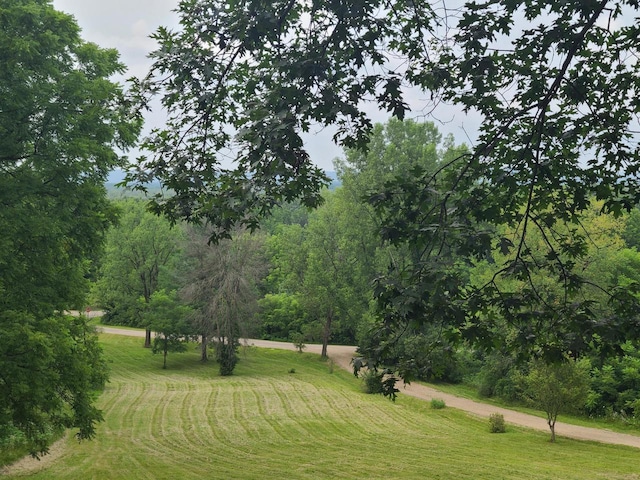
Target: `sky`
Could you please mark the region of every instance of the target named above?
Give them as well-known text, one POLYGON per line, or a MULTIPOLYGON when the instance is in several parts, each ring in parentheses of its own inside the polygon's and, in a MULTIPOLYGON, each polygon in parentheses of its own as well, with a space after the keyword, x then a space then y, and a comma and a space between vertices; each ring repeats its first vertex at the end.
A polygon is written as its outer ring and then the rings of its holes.
MULTIPOLYGON (((81 29, 83 38, 105 48, 116 48, 120 53, 122 62, 129 67, 124 79, 132 76, 141 77, 146 74, 151 62, 147 54, 155 49, 155 42, 148 37, 161 25, 174 30, 178 25, 178 15, 174 11, 180 0, 111 0, 107 2, 103 0, 53 0, 53 4, 56 9, 74 15, 81 29)), ((472 135, 477 129, 478 121, 472 117, 467 117, 457 110, 446 106, 439 106, 434 118, 426 118, 416 115, 417 120, 434 120, 443 134, 453 133, 457 143, 471 143, 468 134, 472 135)), ((313 163, 326 170, 333 170, 333 159, 342 155, 342 150, 332 142, 333 130, 324 129, 302 136, 313 163)), ((157 112, 148 115, 146 119, 147 128, 160 126, 163 116, 157 112)), ((390 117, 387 112, 367 111, 374 122, 384 122, 390 117)), ((409 104, 419 104, 422 94, 418 92, 408 92, 409 104)))

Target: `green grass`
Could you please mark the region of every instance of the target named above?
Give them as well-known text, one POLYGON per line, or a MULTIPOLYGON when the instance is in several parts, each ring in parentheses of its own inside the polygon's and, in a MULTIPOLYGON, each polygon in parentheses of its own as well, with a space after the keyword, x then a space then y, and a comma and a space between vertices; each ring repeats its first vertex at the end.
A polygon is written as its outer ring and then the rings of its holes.
POLYGON ((358 380, 344 370, 330 373, 328 365, 311 354, 252 348, 243 351, 234 376, 224 378, 217 376, 217 366, 198 364, 198 352, 169 355, 168 370, 161 370, 161 358, 140 347, 140 338, 102 335, 105 352, 112 364, 111 382, 98 401, 106 416, 94 441, 77 443, 70 435, 62 456, 30 477, 36 479, 346 479, 358 478, 501 479, 582 479, 587 478, 638 479, 640 450, 560 438, 557 444, 548 443, 548 434, 510 427, 506 434, 489 434, 487 422, 451 408, 434 410, 425 402, 402 395, 395 404, 379 396, 362 394, 358 380))

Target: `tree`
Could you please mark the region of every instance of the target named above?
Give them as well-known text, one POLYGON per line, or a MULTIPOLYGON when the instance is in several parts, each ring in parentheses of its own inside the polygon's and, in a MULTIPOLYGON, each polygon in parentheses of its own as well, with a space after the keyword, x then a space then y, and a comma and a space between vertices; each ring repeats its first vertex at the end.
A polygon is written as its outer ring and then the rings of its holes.
MULTIPOLYGON (((278 320, 287 322, 283 327, 290 330, 305 334, 307 340, 322 341, 322 356, 326 358, 329 341, 352 344, 355 340, 357 330, 368 310, 371 297, 370 283, 373 276, 366 268, 374 262, 367 254, 375 255, 375 246, 368 252, 372 237, 360 229, 360 225, 354 212, 358 208, 345 195, 344 190, 340 187, 333 192, 325 192, 326 202, 310 215, 306 228, 296 225, 281 226, 269 240, 272 267, 267 283, 275 294, 264 298, 261 303, 275 312, 275 300, 282 307, 278 309, 278 320), (289 315, 295 317, 287 321, 283 306, 290 304, 289 315)), ((263 314, 268 326, 272 326, 274 315, 266 309, 263 314)))
POLYGON ((384 124, 375 124, 372 129, 366 151, 355 149, 345 149, 345 159, 336 159, 335 166, 343 186, 358 202, 366 205, 366 199, 370 195, 381 191, 385 183, 398 177, 410 176, 417 165, 433 173, 443 160, 443 155, 453 149, 453 137, 447 137, 443 143, 442 136, 433 122, 417 122, 409 119, 402 121, 392 117, 384 124))
POLYGON ((260 324, 261 338, 272 340, 288 341, 294 335, 301 334, 306 321, 306 313, 302 305, 299 295, 286 293, 268 294, 258 301, 261 320, 260 324))
MULTIPOLYGON (((384 207, 386 199, 378 194, 398 179, 404 179, 416 175, 433 174, 449 162, 467 151, 464 145, 456 147, 450 135, 443 140, 435 124, 430 122, 420 123, 409 120, 390 119, 385 125, 374 124, 367 152, 348 148, 345 160, 336 163, 345 196, 349 199, 350 225, 359 234, 352 239, 362 247, 359 258, 370 283, 376 282, 378 291, 388 288, 398 291, 403 288, 407 297, 413 297, 413 304, 419 304, 419 299, 429 298, 432 292, 432 282, 428 275, 421 278, 423 257, 428 257, 430 251, 420 244, 407 242, 395 236, 397 225, 406 224, 407 218, 396 218, 396 226, 388 220, 384 207)), ((451 342, 445 338, 449 319, 432 315, 427 322, 416 309, 412 313, 417 321, 391 332, 381 321, 374 321, 360 338, 360 353, 369 359, 384 351, 385 365, 395 365, 406 380, 412 377, 427 379, 447 375, 451 380, 454 350, 451 342)), ((428 217, 428 212, 438 205, 432 198, 414 205, 410 218, 428 217)), ((445 248, 440 251, 441 263, 457 261, 445 248)), ((446 308, 439 308, 437 313, 446 313, 446 308)), ((424 229, 432 228, 425 220, 424 229)), ((368 297, 374 298, 372 290, 368 297)))
POLYGON ((141 123, 120 86, 108 80, 110 76, 124 71, 116 52, 83 41, 73 18, 54 9, 48 0, 6 0, 0 6, 0 145, 0 337, 0 440, 4 442, 13 435, 22 436, 33 455, 46 452, 51 433, 60 428, 78 428, 78 438, 91 438, 102 413, 94 405, 94 390, 105 383, 106 371, 95 337, 83 319, 62 315, 65 310, 82 307, 88 288, 86 278, 90 259, 97 256, 106 231, 113 220, 113 211, 106 199, 103 184, 109 171, 123 162, 116 151, 131 146, 136 139, 141 123))
POLYGON ((144 313, 145 325, 156 333, 152 346, 152 353, 163 353, 163 369, 167 369, 167 356, 169 352, 183 352, 187 350, 187 343, 192 330, 189 322, 190 308, 181 304, 175 291, 167 293, 163 290, 158 290, 151 295, 149 303, 145 302, 144 313))
POLYGON ((271 262, 271 267, 266 282, 269 289, 277 293, 294 294, 298 291, 303 282, 307 264, 308 253, 306 241, 308 231, 306 227, 297 224, 285 225, 278 226, 275 233, 267 238, 267 252, 271 262))
POLYGON ((626 222, 623 234, 627 247, 639 249, 640 245, 640 210, 637 206, 630 211, 630 212, 626 222))
MULTIPOLYGON (((96 300, 106 311, 105 322, 136 326, 140 324, 141 306, 138 301, 141 296, 148 305, 154 292, 160 288, 169 286, 170 278, 166 271, 171 269, 178 260, 179 246, 181 231, 177 228, 172 228, 166 219, 153 214, 146 210, 144 201, 133 199, 127 199, 116 203, 122 210, 117 226, 110 230, 106 239, 106 250, 102 262, 101 275, 94 289, 96 300)), ((151 330, 147 327, 144 346, 151 348, 151 330)))
MULTIPOLYGON (((586 242, 578 219, 593 197, 603 201, 603 210, 618 214, 635 206, 640 198, 638 129, 640 64, 635 62, 640 26, 625 21, 639 10, 636 0, 584 2, 580 1, 488 0, 468 3, 457 9, 438 9, 427 0, 391 2, 384 0, 332 2, 251 1, 230 3, 213 0, 195 0, 180 3, 181 29, 175 33, 161 27, 155 36, 159 43, 150 75, 139 84, 143 93, 158 94, 171 116, 166 128, 153 133, 146 144, 152 155, 139 166, 138 181, 155 175, 178 193, 173 198, 156 198, 155 208, 175 218, 206 219, 216 226, 212 239, 227 235, 235 222, 256 226, 256 219, 280 200, 300 196, 307 205, 317 205, 321 175, 310 166, 300 135, 314 126, 337 126, 336 140, 344 146, 366 149, 372 126, 364 107, 371 102, 402 120, 408 110, 406 88, 417 88, 433 103, 443 100, 478 114, 482 120, 476 144, 433 172, 422 169, 393 181, 373 199, 385 215, 385 236, 426 252, 400 285, 380 281, 376 294, 387 333, 402 331, 407 325, 439 319, 449 325, 450 334, 490 347, 492 326, 481 313, 490 311, 513 322, 532 325, 565 322, 573 327, 566 333, 590 338, 597 335, 618 345, 628 333, 638 336, 636 297, 627 289, 611 290, 612 316, 594 319, 587 302, 575 295, 586 283, 572 268, 584 254, 586 242), (469 288, 467 263, 490 257, 494 246, 515 252, 494 276, 526 281, 537 271, 557 280, 566 293, 559 304, 547 302, 532 285, 518 291, 501 290, 499 281, 469 288), (537 261, 527 243, 528 234, 537 230, 544 243, 544 262, 537 261), (497 223, 522 233, 516 245, 498 234, 497 223), (238 167, 234 170, 220 169, 220 159, 232 147, 238 167), (587 312, 575 321, 574 312, 587 312)), ((552 360, 562 352, 533 333, 519 338, 522 355, 541 348, 552 360)))
POLYGON ((266 253, 269 260, 269 272, 264 282, 267 292, 259 301, 259 314, 262 337, 268 339, 288 340, 301 335, 303 340, 310 341, 318 341, 314 334, 317 329, 312 326, 307 304, 304 300, 303 287, 309 254, 306 240, 308 232, 306 227, 297 223, 289 224, 279 224, 271 235, 266 238, 266 253))
POLYGON ((266 273, 266 261, 263 255, 263 238, 239 232, 233 240, 225 240, 213 245, 208 244, 208 232, 203 229, 192 229, 188 233, 188 243, 185 249, 186 256, 189 262, 187 270, 184 274, 184 285, 181 291, 181 295, 195 311, 195 331, 201 336, 202 360, 207 361, 207 345, 212 338, 215 342, 216 357, 220 365, 220 375, 231 375, 237 361, 236 352, 241 335, 249 330, 251 321, 256 310, 258 297, 257 284, 266 273))
MULTIPOLYGON (((470 4, 463 9, 452 44, 442 46, 441 55, 425 60, 425 79, 449 101, 477 110, 483 117, 478 143, 468 155, 455 159, 455 175, 426 175, 417 181, 399 181, 383 194, 388 223, 392 228, 404 219, 410 224, 390 231, 403 240, 436 252, 420 264, 447 296, 449 323, 465 338, 492 348, 496 343, 494 324, 484 312, 524 328, 513 346, 525 357, 533 351, 543 351, 548 360, 557 360, 565 353, 561 347, 569 342, 587 344, 597 337, 617 346, 631 330, 637 335, 635 297, 599 280, 599 287, 608 294, 614 308, 608 316, 599 316, 591 309, 592 301, 579 293, 590 283, 575 267, 587 254, 589 241, 581 224, 581 214, 589 209, 592 196, 603 200, 603 210, 618 213, 633 206, 637 192, 637 148, 629 145, 636 120, 631 113, 639 108, 626 100, 610 103, 615 96, 635 95, 638 65, 628 65, 610 52, 631 51, 637 41, 636 27, 603 26, 602 19, 620 16, 620 3, 608 8, 608 1, 586 5, 556 2, 541 7, 539 3, 505 1, 470 4), (513 253, 486 283, 470 289, 464 285, 464 271, 441 266, 439 253, 443 244, 464 258, 486 259, 494 248, 513 253), (440 191, 439 207, 426 221, 413 221, 414 205, 424 203, 440 191), (552 279, 564 293, 551 302, 532 280, 539 275, 552 279), (519 235, 516 242, 485 226, 502 222, 519 235), (500 277, 522 282, 523 288, 515 290, 504 289, 500 277), (556 324, 564 327, 549 337, 538 330, 556 324), (533 233, 542 243, 534 249, 533 233), (525 15, 522 24, 515 23, 520 14, 525 15), (461 217, 474 222, 458 222, 461 217)), ((402 291, 379 291, 382 309, 406 308, 413 300, 402 291)), ((403 324, 412 319, 391 311, 390 324, 403 324)), ((428 312, 436 313, 437 297, 426 306, 428 312)))
MULTIPOLYGON (((580 216, 580 226, 584 241, 580 258, 573 258, 565 253, 558 253, 559 260, 565 264, 566 274, 581 277, 583 284, 581 288, 568 292, 560 282, 543 269, 530 271, 525 277, 502 276, 498 273, 515 259, 517 252, 508 245, 516 245, 521 242, 522 232, 505 225, 497 226, 497 233, 507 245, 498 245, 492 252, 489 258, 474 262, 470 272, 470 284, 478 288, 493 282, 498 291, 520 293, 529 291, 529 307, 538 311, 555 309, 556 315, 541 315, 534 319, 527 315, 500 315, 500 309, 489 308, 478 315, 478 321, 483 327, 482 334, 500 350, 520 353, 520 359, 525 361, 531 350, 552 360, 561 360, 567 353, 574 357, 593 354, 596 348, 603 357, 620 351, 619 344, 610 338, 578 333, 592 327, 592 322, 610 318, 615 313, 610 302, 610 295, 601 285, 625 285, 640 279, 633 271, 633 262, 625 262, 624 243, 620 235, 624 228, 623 218, 601 213, 602 203, 593 201, 580 216), (626 272, 629 280, 624 280, 626 272)), ((526 243, 531 261, 541 265, 548 261, 547 243, 540 231, 532 230, 527 236, 526 243)), ((554 229, 556 235, 571 239, 576 237, 568 225, 557 225, 554 229)))
POLYGON ((588 388, 588 364, 568 360, 564 363, 550 364, 535 361, 532 368, 526 379, 529 397, 535 406, 544 410, 547 416, 547 420, 551 433, 550 441, 555 443, 555 425, 559 413, 569 410, 579 410, 584 404, 588 388))
MULTIPOLYGON (((361 233, 353 229, 351 212, 345 202, 344 192, 339 189, 333 193, 327 195, 326 203, 314 212, 310 217, 306 242, 307 262, 303 283, 301 287, 303 301, 307 306, 308 316, 318 318, 322 327, 322 357, 327 357, 327 347, 331 338, 337 336, 340 343, 351 343, 355 341, 357 328, 368 309, 370 297, 370 279, 363 275, 362 267, 367 264, 366 252, 361 252, 359 248, 363 243, 356 241, 361 233)), ((362 236, 360 240, 367 242, 366 237, 362 236)))

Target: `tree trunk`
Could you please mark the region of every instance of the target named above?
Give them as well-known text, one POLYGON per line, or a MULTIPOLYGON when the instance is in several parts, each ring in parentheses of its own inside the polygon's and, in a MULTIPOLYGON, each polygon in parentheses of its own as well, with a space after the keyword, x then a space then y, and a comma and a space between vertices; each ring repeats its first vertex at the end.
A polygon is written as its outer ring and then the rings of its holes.
POLYGON ((553 443, 554 443, 556 439, 555 430, 555 420, 551 420, 548 422, 549 428, 550 426, 551 435, 550 442, 553 443))
POLYGON ((146 329, 145 334, 145 339, 144 348, 151 348, 151 331, 150 329, 146 329))
POLYGON ((332 311, 327 317, 324 328, 323 337, 323 342, 321 356, 323 358, 327 358, 328 354, 327 353, 328 342, 330 335, 331 331, 332 317, 332 311))
POLYGON ((201 362, 206 362, 208 361, 207 342, 207 337, 205 334, 201 334, 201 362))

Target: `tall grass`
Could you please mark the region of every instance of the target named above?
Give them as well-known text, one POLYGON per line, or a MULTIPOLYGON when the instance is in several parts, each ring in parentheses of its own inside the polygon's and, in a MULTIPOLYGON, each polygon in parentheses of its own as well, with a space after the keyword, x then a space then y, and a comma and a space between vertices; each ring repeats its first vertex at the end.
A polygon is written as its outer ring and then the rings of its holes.
POLYGON ((112 369, 111 382, 99 399, 105 418, 94 441, 78 443, 69 437, 61 457, 29 477, 36 479, 324 479, 382 478, 479 479, 581 479, 588 478, 639 479, 640 451, 630 448, 560 439, 556 445, 548 443, 548 434, 513 428, 503 435, 492 435, 487 428, 486 419, 477 419, 454 409, 433 410, 424 402, 402 395, 395 404, 379 396, 362 394, 358 380, 345 371, 330 373, 327 365, 311 354, 252 348, 242 352, 235 376, 218 377, 216 364, 200 365, 196 351, 169 357, 168 369, 163 371, 160 359, 141 347, 141 339, 103 335, 102 341, 112 369))

